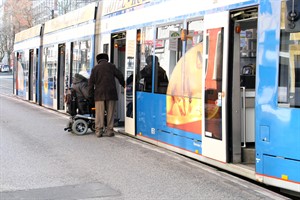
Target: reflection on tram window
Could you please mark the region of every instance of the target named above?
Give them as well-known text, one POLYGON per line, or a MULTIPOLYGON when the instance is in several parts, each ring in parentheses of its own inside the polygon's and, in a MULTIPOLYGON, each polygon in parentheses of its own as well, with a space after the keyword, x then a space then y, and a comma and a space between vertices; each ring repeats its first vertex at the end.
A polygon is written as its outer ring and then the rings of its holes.
POLYGON ((25 81, 26 83, 26 66, 25 55, 24 51, 19 51, 17 54, 18 63, 17 64, 17 76, 16 89, 19 96, 25 96, 26 94, 25 81))
POLYGON ((127 72, 126 87, 126 115, 127 117, 131 117, 132 119, 133 115, 133 71, 129 71, 127 72))
POLYGON ((206 135, 205 136, 214 138, 222 140, 223 136, 222 135, 222 105, 221 100, 222 86, 222 82, 223 50, 224 28, 215 28, 213 29, 208 29, 207 32, 209 44, 208 49, 207 61, 208 65, 205 77, 205 131, 206 135))
MULTIPOLYGON (((296 107, 300 108, 300 43, 300 33, 291 33, 285 32, 284 27, 282 27, 280 38, 280 55, 279 66, 278 89, 278 101, 279 105, 285 104, 283 106, 296 107)), ((283 25, 286 19, 284 14, 282 15, 281 21, 283 25)))
POLYGON ((138 78, 137 81, 138 85, 137 90, 139 91, 152 92, 152 80, 151 78, 151 83, 147 83, 147 86, 144 78, 142 78, 140 72, 145 68, 147 64, 146 61, 146 57, 150 56, 148 55, 153 55, 154 50, 153 47, 154 29, 153 27, 145 27, 140 31, 143 32, 139 35, 141 35, 140 42, 141 40, 141 51, 140 56, 141 54, 140 61, 140 71, 137 77, 138 78))
POLYGON ((151 92, 152 86, 153 67, 154 67, 155 75, 155 92, 160 93, 166 93, 166 91, 168 83, 168 78, 166 74, 166 72, 160 65, 157 56, 153 56, 151 55, 147 57, 146 60, 147 65, 141 70, 140 74, 140 78, 144 80, 144 91, 146 91, 151 92))
POLYGON ((91 40, 86 40, 82 41, 77 41, 72 43, 73 46, 72 51, 72 77, 74 77, 76 73, 80 73, 78 72, 83 71, 89 72, 91 68, 91 59, 92 59, 90 55, 91 55, 91 40))
POLYGON ((46 54, 44 60, 45 58, 45 62, 44 75, 45 91, 48 91, 49 97, 53 99, 54 98, 56 98, 56 86, 55 88, 56 82, 56 78, 55 78, 57 71, 57 62, 58 50, 53 46, 45 48, 45 50, 46 54))
POLYGON ((166 93, 169 82, 170 77, 177 63, 182 56, 182 43, 180 35, 181 31, 183 28, 183 23, 176 23, 174 24, 163 25, 157 28, 157 33, 155 49, 155 54, 156 56, 154 62, 156 67, 158 66, 155 72, 155 85, 154 83, 155 88, 154 93, 166 93), (162 77, 165 70, 166 77, 162 77))

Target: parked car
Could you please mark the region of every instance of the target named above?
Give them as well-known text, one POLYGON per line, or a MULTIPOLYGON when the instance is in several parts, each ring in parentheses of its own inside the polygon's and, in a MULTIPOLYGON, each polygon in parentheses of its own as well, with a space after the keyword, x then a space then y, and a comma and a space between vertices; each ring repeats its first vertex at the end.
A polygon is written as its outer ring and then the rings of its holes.
POLYGON ((10 69, 9 65, 4 65, 2 66, 1 67, 1 72, 9 72, 10 70, 10 69))

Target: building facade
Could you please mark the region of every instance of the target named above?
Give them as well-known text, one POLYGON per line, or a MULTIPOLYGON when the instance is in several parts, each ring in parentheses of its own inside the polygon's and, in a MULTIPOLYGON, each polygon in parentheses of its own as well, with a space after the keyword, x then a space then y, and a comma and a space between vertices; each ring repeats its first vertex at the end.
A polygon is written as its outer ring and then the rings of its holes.
POLYGON ((60 15, 66 14, 67 13, 73 10, 75 10, 93 2, 97 2, 99 0, 30 0, 32 1, 33 21, 33 25, 41 24, 60 15))
POLYGON ((0 0, 0 63, 8 64, 12 65, 11 60, 10 56, 13 50, 14 37, 15 33, 36 25, 45 23, 47 21, 56 17, 77 9, 94 2, 98 2, 100 0, 0 0))

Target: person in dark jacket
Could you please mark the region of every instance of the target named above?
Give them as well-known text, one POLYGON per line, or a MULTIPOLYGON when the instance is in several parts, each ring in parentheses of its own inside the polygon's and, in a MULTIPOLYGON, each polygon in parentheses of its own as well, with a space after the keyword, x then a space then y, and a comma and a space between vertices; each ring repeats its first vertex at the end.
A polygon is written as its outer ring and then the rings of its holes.
POLYGON ((117 67, 112 63, 108 62, 109 58, 107 54, 101 53, 96 56, 97 62, 98 63, 92 70, 91 75, 89 81, 89 93, 90 97, 94 96, 96 112, 95 121, 95 127, 96 131, 95 132, 97 137, 101 137, 106 129, 107 136, 114 136, 113 126, 114 124, 114 113, 116 105, 116 101, 118 100, 117 90, 115 80, 116 77, 120 84, 125 87, 124 77, 121 71, 117 69, 117 67), (104 118, 105 110, 107 113, 107 126, 105 130, 104 123, 104 118))
MULTIPOLYGON (((144 85, 142 90, 147 92, 151 92, 152 90, 152 75, 153 61, 154 59, 155 73, 155 82, 156 80, 155 87, 156 85, 155 93, 158 93, 165 94, 168 84, 168 78, 165 70, 160 66, 159 61, 157 56, 153 56, 151 55, 146 58, 146 63, 147 65, 140 71, 140 75, 139 78, 144 80, 144 85)), ((131 84, 132 84, 133 80, 133 75, 132 75, 127 78, 126 83, 127 86, 131 84)))
POLYGON ((88 84, 88 80, 89 76, 87 72, 86 71, 82 71, 80 72, 75 74, 72 86, 73 90, 75 90, 77 98, 78 114, 86 114, 90 112, 88 104, 89 97, 88 84))
POLYGON ((82 114, 80 115, 86 114, 90 114, 92 108, 94 103, 89 101, 88 85, 88 81, 89 75, 86 71, 82 71, 80 72, 75 74, 73 80, 72 86, 70 92, 71 90, 70 96, 65 98, 69 98, 69 100, 66 99, 67 103, 67 111, 71 116, 69 120, 65 129, 66 130, 71 131, 72 129, 72 125, 74 121, 74 116, 76 116, 76 114, 82 114), (73 98, 77 99, 73 102, 73 98), (74 92, 76 94, 73 96, 74 92))
POLYGON ((157 78, 155 78, 157 85, 157 91, 154 92, 161 93, 166 93, 166 87, 168 84, 168 78, 166 74, 166 71, 160 66, 159 61, 157 56, 154 56, 154 57, 151 55, 147 57, 146 60, 147 65, 140 71, 140 78, 143 79, 144 77, 144 82, 145 86, 144 87, 144 91, 151 92, 152 88, 152 67, 155 66, 155 73, 156 71, 155 77, 157 78), (154 65, 153 63, 154 60, 154 65))

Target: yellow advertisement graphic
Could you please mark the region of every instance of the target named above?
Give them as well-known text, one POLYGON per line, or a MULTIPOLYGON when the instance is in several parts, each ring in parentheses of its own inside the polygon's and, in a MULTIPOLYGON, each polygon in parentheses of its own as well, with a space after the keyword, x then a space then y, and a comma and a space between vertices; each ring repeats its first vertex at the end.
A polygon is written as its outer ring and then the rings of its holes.
POLYGON ((199 43, 188 51, 179 61, 176 65, 168 85, 166 104, 167 104, 167 124, 168 126, 195 133, 201 134, 202 106, 202 60, 203 44, 199 43))
POLYGON ((213 138, 222 139, 222 113, 221 109, 222 105, 222 97, 225 93, 222 93, 222 77, 223 55, 223 28, 216 28, 207 30, 209 48, 208 46, 208 59, 205 80, 205 132, 213 138))
POLYGON ((44 71, 44 93, 47 94, 48 94, 48 87, 49 89, 48 84, 48 70, 45 66, 44 71))
POLYGON ((17 80, 16 89, 20 91, 23 91, 24 89, 24 72, 23 67, 21 63, 21 62, 18 61, 17 64, 18 65, 17 70, 17 80))

